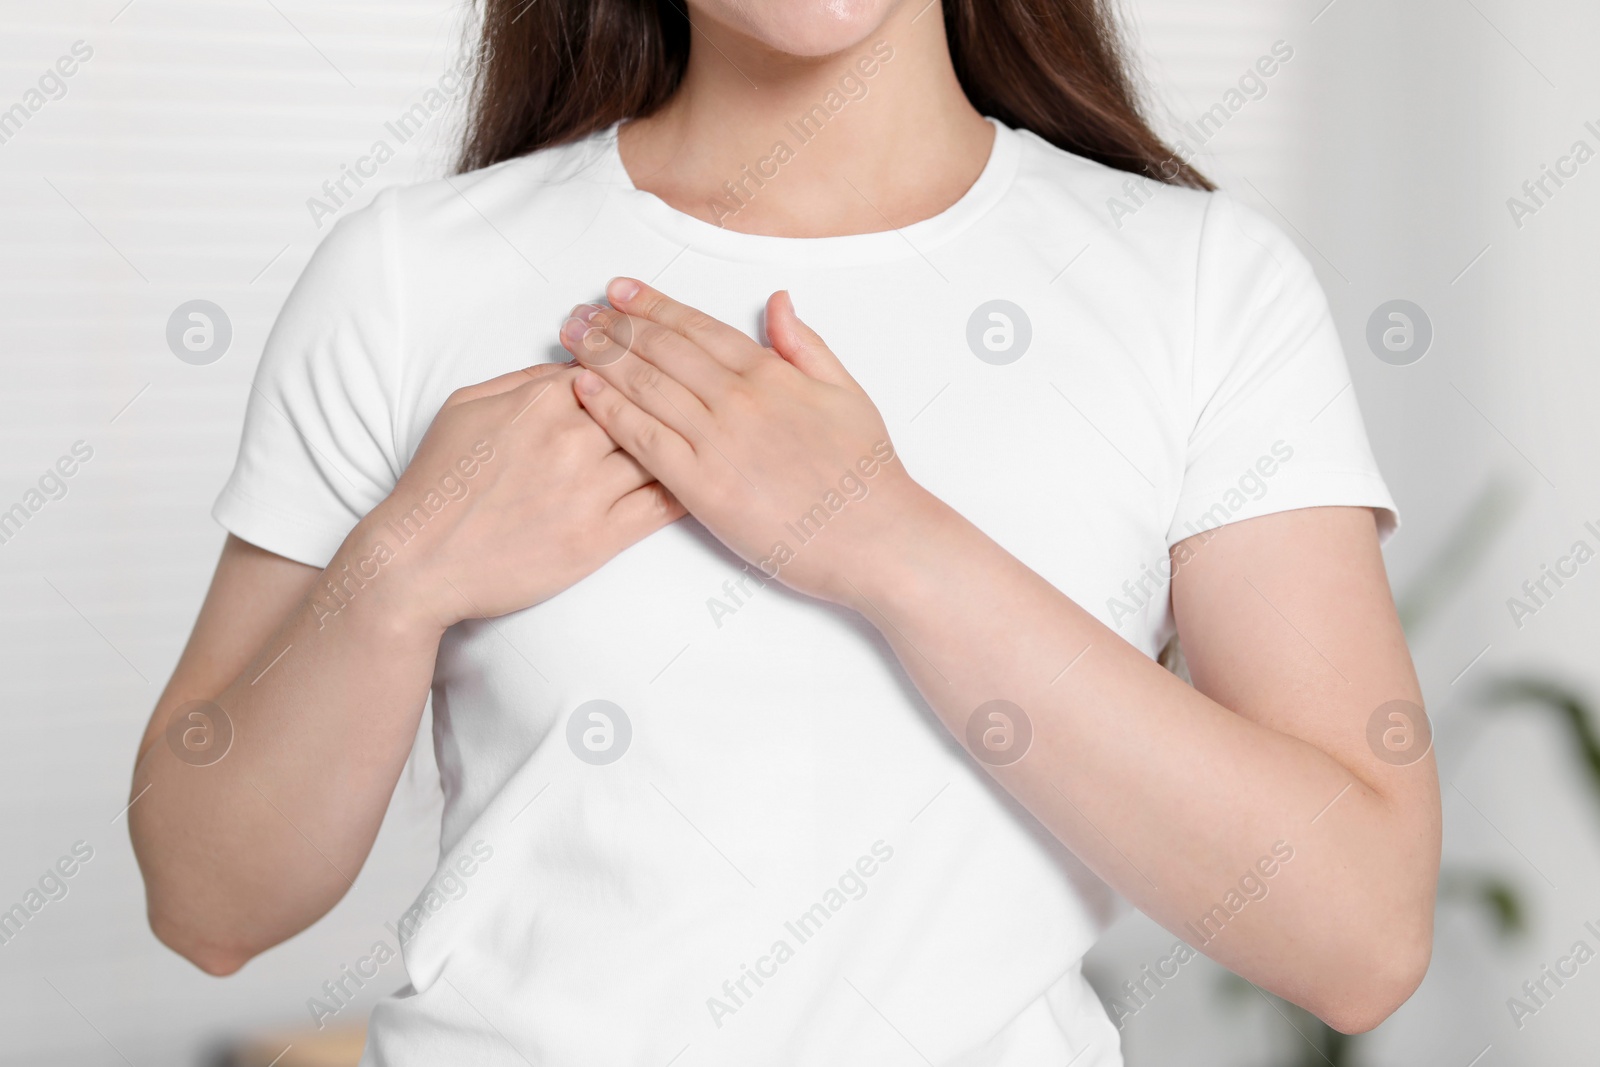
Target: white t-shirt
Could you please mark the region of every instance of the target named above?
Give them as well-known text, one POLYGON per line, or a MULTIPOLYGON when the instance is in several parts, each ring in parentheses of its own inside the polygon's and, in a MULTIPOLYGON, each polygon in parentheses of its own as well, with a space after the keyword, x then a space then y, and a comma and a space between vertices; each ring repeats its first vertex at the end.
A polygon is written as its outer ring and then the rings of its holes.
MULTIPOLYGON (((548 1064, 1030 1067, 1119 1065, 1118 1035, 1078 967, 1118 899, 966 755, 920 698, 880 635, 860 616, 765 583, 691 517, 650 536, 550 601, 497 620, 464 622, 445 634, 434 681, 435 747, 445 795, 440 871, 399 926, 410 985, 375 1008, 364 1064, 373 1067, 548 1064)), ((1370 454, 1332 319, 1309 264, 1276 228, 1224 195, 1150 185, 1136 213, 1107 210, 1129 177, 997 124, 993 154, 974 186, 943 214, 896 231, 806 240, 745 235, 687 216, 630 184, 611 131, 455 178, 387 192, 331 230, 286 303, 262 356, 236 468, 214 513, 238 537, 295 560, 324 566, 354 524, 389 493, 449 391, 532 363, 566 359, 555 338, 568 310, 620 273, 638 277, 756 336, 766 295, 783 287, 878 405, 907 471, 1071 598, 1151 656, 1171 635, 1167 548, 1202 528, 1317 504, 1375 506, 1389 532, 1394 508, 1370 454)))

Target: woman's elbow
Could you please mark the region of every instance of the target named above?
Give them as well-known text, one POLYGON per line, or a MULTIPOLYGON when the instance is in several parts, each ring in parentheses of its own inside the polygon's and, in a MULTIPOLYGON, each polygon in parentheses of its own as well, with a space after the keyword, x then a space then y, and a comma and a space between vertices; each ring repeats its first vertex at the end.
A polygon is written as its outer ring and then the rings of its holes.
POLYGON ((1404 936, 1387 938, 1382 943, 1369 945, 1369 952, 1336 987, 1328 989, 1329 997, 1311 1009, 1327 1025, 1344 1034, 1359 1034, 1375 1029, 1409 999, 1423 981, 1431 960, 1432 926, 1430 913, 1425 923, 1418 923, 1413 931, 1404 936))
POLYGON ((208 935, 190 922, 174 921, 152 906, 148 911, 148 920, 152 932, 160 942, 207 974, 217 977, 224 977, 235 973, 260 951, 245 946, 222 941, 208 935))

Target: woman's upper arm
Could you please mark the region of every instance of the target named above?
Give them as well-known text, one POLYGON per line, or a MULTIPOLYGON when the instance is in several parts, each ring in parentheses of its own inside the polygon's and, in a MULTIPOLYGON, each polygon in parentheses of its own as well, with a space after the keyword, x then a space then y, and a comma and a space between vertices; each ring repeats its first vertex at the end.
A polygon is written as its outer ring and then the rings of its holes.
POLYGON ((1438 789, 1418 682, 1387 582, 1372 510, 1358 507, 1312 507, 1271 514, 1225 525, 1174 545, 1173 611, 1195 688, 1241 716, 1318 747, 1389 802, 1437 821, 1438 789), (1389 744, 1369 742, 1369 724, 1377 715, 1389 744), (1415 718, 1409 747, 1395 712, 1415 718), (1412 706, 1414 713, 1399 705, 1378 711, 1396 700, 1412 706))
POLYGON ((320 570, 268 551, 228 534, 206 597, 183 653, 155 709, 140 746, 139 760, 159 737, 172 707, 194 700, 213 700, 230 685, 256 656, 266 641, 306 598, 320 570))

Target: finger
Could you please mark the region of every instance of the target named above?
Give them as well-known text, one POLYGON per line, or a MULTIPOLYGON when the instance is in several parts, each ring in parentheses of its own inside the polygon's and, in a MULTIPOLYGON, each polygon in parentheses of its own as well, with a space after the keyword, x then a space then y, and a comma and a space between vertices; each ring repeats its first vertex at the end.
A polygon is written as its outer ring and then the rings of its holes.
POLYGON ((668 297, 659 291, 633 278, 615 278, 608 284, 607 295, 613 307, 622 312, 657 323, 679 334, 697 345, 733 371, 743 371, 765 356, 763 348, 742 332, 710 315, 668 297))
POLYGON ((645 360, 685 387, 708 407, 734 383, 736 377, 726 366, 694 342, 676 332, 649 320, 595 305, 580 305, 573 313, 591 326, 599 327, 616 344, 645 360))
POLYGON ((507 392, 533 381, 541 380, 564 369, 571 369, 571 363, 542 363, 506 373, 486 381, 456 389, 450 400, 459 403, 507 392))
MULTIPOLYGON (((532 412, 539 411, 549 418, 553 414, 577 410, 569 383, 556 373, 542 373, 526 377, 523 384, 505 393, 506 408, 511 412, 507 420, 509 424, 516 424, 529 417, 532 412)), ((570 377, 576 377, 576 367, 568 364, 551 365, 572 372, 570 377)))
POLYGON ((652 481, 620 497, 610 508, 608 516, 629 545, 688 514, 682 504, 659 482, 652 481))
POLYGON ((612 450, 601 458, 596 469, 595 480, 615 500, 630 492, 656 480, 655 476, 645 469, 632 455, 618 447, 607 438, 612 450))
POLYGON ((671 428, 636 405, 597 373, 587 369, 580 372, 574 383, 574 391, 578 401, 615 442, 658 478, 669 482, 690 469, 694 459, 694 453, 688 442, 671 428))
MULTIPOLYGON (((703 403, 683 385, 615 340, 600 325, 590 325, 575 316, 564 325, 561 336, 562 343, 577 356, 582 365, 602 377, 636 406, 684 438, 700 437, 699 427, 708 424, 709 415, 703 403)), ((616 316, 615 311, 597 314, 596 323, 605 315, 616 316)))
POLYGON ((766 311, 766 332, 775 351, 792 365, 813 379, 836 385, 860 388, 819 335, 797 317, 789 291, 783 290, 769 296, 766 311))

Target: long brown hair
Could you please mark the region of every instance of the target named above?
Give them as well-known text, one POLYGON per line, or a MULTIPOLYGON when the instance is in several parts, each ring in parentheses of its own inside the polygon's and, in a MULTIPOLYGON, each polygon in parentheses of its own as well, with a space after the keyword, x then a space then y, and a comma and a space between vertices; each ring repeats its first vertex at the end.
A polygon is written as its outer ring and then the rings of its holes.
MULTIPOLYGON (((584 137, 622 120, 647 115, 663 105, 680 84, 689 56, 690 26, 681 0, 482 0, 482 32, 475 66, 467 128, 457 167, 464 172, 584 137)), ((1211 184, 1159 138, 1142 115, 1108 0, 942 0, 950 51, 961 86, 976 109, 1014 128, 1025 128, 1062 149, 1118 169, 1169 183, 1210 190, 1211 184)))

